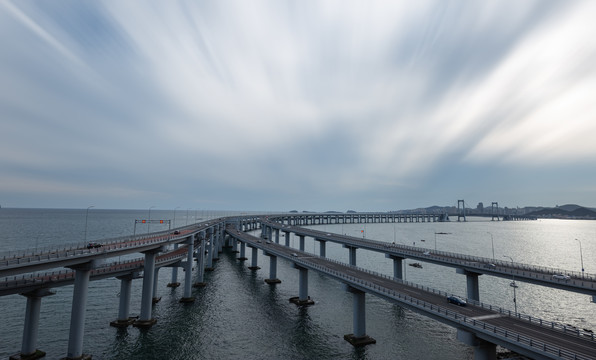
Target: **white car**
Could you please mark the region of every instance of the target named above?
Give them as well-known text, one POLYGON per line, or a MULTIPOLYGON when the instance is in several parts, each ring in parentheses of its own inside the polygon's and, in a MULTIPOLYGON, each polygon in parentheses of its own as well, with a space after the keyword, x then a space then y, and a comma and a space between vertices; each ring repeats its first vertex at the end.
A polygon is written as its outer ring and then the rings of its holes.
POLYGON ((430 251, 426 251, 422 254, 425 255, 430 255, 430 251))
POLYGON ((562 274, 554 274, 552 277, 552 279, 560 280, 564 280, 566 281, 570 279, 570 276, 562 274))

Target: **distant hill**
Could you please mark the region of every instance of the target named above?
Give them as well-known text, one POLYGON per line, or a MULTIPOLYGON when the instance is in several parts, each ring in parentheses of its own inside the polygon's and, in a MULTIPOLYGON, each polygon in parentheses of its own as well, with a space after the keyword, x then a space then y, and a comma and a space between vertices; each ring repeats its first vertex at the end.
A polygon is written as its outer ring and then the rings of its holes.
POLYGON ((565 205, 552 208, 545 208, 531 212, 530 212, 525 215, 529 215, 546 218, 557 218, 580 219, 596 219, 596 212, 592 209, 584 207, 577 205, 565 205))

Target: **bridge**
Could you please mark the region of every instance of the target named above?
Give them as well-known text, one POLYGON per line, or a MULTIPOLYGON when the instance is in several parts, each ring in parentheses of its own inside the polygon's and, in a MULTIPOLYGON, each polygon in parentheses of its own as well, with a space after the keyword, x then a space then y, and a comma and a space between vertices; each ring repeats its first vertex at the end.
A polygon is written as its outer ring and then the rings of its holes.
POLYGON ((369 222, 416 222, 439 221, 440 217, 427 216, 401 217, 397 214, 367 214, 292 214, 228 217, 195 224, 178 230, 106 240, 101 248, 86 249, 86 243, 39 253, 27 251, 0 259, 0 276, 6 277, 0 284, 0 295, 19 293, 28 298, 21 351, 11 359, 43 357, 43 352, 36 349, 36 343, 41 299, 51 294, 50 288, 74 283, 71 323, 67 359, 91 358, 82 350, 86 293, 90 281, 108 277, 116 277, 121 280, 121 293, 118 317, 111 325, 149 328, 156 322, 151 317, 151 307, 155 297, 154 290, 159 267, 173 266, 171 286, 177 286, 177 267, 185 268, 183 302, 192 302, 192 263, 198 261, 199 281, 193 286, 203 286, 203 271, 210 271, 224 243, 236 249, 240 243, 240 259, 245 259, 246 246, 252 249, 251 268, 258 269, 258 249, 270 258, 270 277, 265 280, 273 285, 281 280, 276 278, 277 256, 289 260, 300 273, 298 295, 291 300, 302 307, 313 303, 308 294, 308 270, 318 271, 343 283, 354 296, 354 332, 344 337, 357 347, 374 341, 365 331, 365 293, 378 296, 457 328, 459 340, 474 347, 477 358, 492 359, 496 356, 495 346, 499 345, 537 359, 567 358, 572 359, 595 359, 596 341, 592 334, 482 303, 474 295, 474 284, 468 278, 480 275, 509 276, 514 272, 521 272, 524 281, 594 295, 592 275, 584 276, 580 284, 575 274, 572 281, 554 282, 548 271, 522 264, 493 263, 487 267, 486 259, 451 253, 422 253, 418 249, 301 228, 296 225, 369 222), (462 269, 468 280, 469 306, 464 308, 446 304, 446 293, 402 281, 400 275, 400 258, 413 258, 462 269), (350 251, 350 264, 342 264, 325 258, 324 249, 319 257, 290 247, 286 235, 286 246, 279 244, 279 231, 292 232, 302 239, 310 235, 324 247, 326 240, 341 243, 350 251), (388 277, 356 267, 356 249, 379 251, 394 259, 394 277, 388 277), (131 299, 130 283, 143 271, 143 281, 139 319, 130 319, 128 310, 131 299), (108 259, 137 253, 145 254, 143 259, 107 263, 108 259), (245 232, 261 229, 261 239, 245 232), (71 270, 49 271, 64 267, 71 270))

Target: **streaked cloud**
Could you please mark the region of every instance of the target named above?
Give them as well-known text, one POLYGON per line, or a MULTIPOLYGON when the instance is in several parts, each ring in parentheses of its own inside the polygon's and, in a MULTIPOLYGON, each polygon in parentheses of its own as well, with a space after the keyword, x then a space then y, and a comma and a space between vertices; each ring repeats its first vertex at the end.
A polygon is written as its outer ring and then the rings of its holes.
MULTIPOLYGON (((7 1, 0 3, 0 110, 4 130, 0 134, 0 194, 15 206, 36 206, 28 192, 43 192, 65 206, 81 206, 100 197, 106 200, 104 207, 143 207, 147 197, 159 198, 167 208, 188 201, 213 204, 227 208, 294 207, 308 198, 317 209, 347 206, 370 209, 382 203, 390 208, 413 207, 462 196, 491 167, 499 167, 502 174, 535 168, 544 174, 572 163, 581 168, 594 166, 596 125, 593 95, 596 91, 596 59, 595 22, 589 17, 596 12, 593 2, 524 1, 453 2, 261 1, 193 1, 140 3, 131 1, 63 2, 7 1), (437 180, 458 172, 462 178, 457 189, 441 198, 427 189, 437 180), (242 192, 251 192, 255 199, 238 201, 242 192), (116 193, 133 193, 123 203, 116 193), (410 205, 389 202, 400 199, 410 205)), ((542 194, 534 194, 525 201, 540 204, 542 194)), ((596 204, 596 192, 584 195, 596 204)))

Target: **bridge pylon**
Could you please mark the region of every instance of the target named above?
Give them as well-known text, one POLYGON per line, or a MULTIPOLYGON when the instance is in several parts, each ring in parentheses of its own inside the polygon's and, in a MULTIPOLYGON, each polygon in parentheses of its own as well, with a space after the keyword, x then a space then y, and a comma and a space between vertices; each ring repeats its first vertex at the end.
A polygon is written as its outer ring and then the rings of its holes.
POLYGON ((499 210, 498 202, 492 202, 491 207, 491 209, 492 219, 490 220, 494 221, 496 217, 497 222, 498 220, 499 222, 498 208, 499 210))
POLYGON ((465 201, 463 200, 458 200, 458 223, 463 218, 464 223, 466 221, 465 208, 465 201), (461 205, 461 210, 460 207, 460 203, 461 205))

